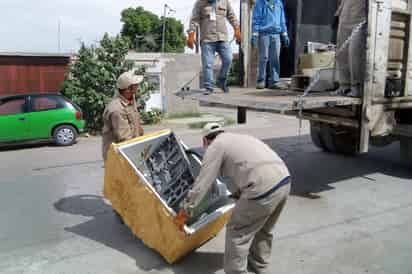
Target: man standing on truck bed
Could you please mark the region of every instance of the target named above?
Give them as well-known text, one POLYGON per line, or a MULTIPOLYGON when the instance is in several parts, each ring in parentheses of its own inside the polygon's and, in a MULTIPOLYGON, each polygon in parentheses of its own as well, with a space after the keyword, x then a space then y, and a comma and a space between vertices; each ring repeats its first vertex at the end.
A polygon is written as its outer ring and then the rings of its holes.
POLYGON ((117 81, 118 92, 106 108, 103 114, 103 120, 104 124, 102 132, 103 140, 103 159, 106 160, 108 150, 111 144, 122 142, 145 134, 141 125, 140 117, 135 99, 135 93, 139 90, 139 85, 143 80, 143 76, 134 74, 134 70, 121 74, 117 81))
POLYGON ((214 91, 213 76, 214 61, 216 51, 219 55, 222 62, 222 66, 217 81, 217 86, 221 88, 224 92, 229 92, 227 84, 227 77, 232 61, 232 50, 228 38, 228 31, 226 25, 226 18, 234 28, 236 41, 240 43, 241 37, 240 26, 229 0, 197 0, 193 9, 189 27, 187 44, 189 48, 193 49, 195 40, 195 34, 198 27, 200 27, 200 33, 203 76, 203 86, 206 95, 214 91))
POLYGON ((353 34, 347 46, 336 58, 337 73, 339 85, 339 93, 350 96, 359 97, 362 95, 362 86, 364 78, 365 70, 366 34, 365 28, 367 17, 367 0, 341 0, 336 16, 339 16, 339 22, 337 40, 337 48, 340 49, 347 39, 353 34), (365 24, 356 32, 354 32, 363 22, 365 24))
POLYGON ((259 54, 259 63, 257 85, 257 89, 264 89, 266 85, 266 67, 269 62, 269 88, 278 88, 277 84, 280 78, 280 57, 281 43, 285 47, 289 47, 290 43, 287 30, 284 8, 282 0, 257 0, 256 4, 253 11, 252 28, 252 33, 251 45, 255 48, 258 44, 259 54))
POLYGON ((203 139, 203 144, 206 150, 200 173, 183 204, 183 210, 179 213, 176 219, 182 221, 176 223, 181 225, 187 216, 192 216, 193 212, 202 200, 219 174, 233 183, 227 185, 232 193, 237 193, 238 199, 231 218, 227 225, 226 234, 224 269, 226 274, 247 274, 249 270, 255 273, 265 273, 270 261, 273 236, 273 229, 285 205, 290 189, 290 174, 285 164, 277 154, 268 146, 259 140, 251 136, 230 133, 226 133, 218 123, 211 123, 204 126, 203 139))

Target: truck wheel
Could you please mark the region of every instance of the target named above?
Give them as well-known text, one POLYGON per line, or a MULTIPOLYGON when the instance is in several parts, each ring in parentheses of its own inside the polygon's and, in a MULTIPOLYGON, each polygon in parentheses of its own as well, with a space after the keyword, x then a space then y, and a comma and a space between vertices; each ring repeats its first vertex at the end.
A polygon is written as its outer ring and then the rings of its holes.
POLYGON ((337 127, 327 124, 323 124, 321 128, 321 138, 327 149, 329 151, 333 153, 344 154, 352 155, 358 153, 358 134, 356 130, 352 128, 346 127, 337 127))
POLYGON ((77 137, 77 133, 76 129, 72 126, 68 125, 61 125, 56 128, 53 132, 53 138, 56 145, 61 146, 69 146, 73 145, 76 141, 77 137))
POLYGON ((402 164, 405 164, 405 166, 410 167, 412 167, 412 138, 408 137, 401 137, 400 142, 400 156, 402 164))
POLYGON ((325 151, 329 151, 328 150, 324 143, 322 139, 322 133, 321 135, 322 127, 322 123, 314 121, 310 121, 310 132, 312 141, 315 146, 325 151))

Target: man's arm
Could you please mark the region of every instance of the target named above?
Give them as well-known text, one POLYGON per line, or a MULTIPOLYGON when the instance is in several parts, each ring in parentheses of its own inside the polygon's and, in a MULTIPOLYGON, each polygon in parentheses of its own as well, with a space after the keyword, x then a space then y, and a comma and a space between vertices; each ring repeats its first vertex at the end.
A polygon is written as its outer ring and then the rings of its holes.
POLYGON ((141 121, 139 111, 137 111, 137 127, 139 135, 139 136, 143 136, 144 134, 144 130, 142 126, 141 125, 141 121))
POLYGON ((262 7, 260 1, 257 1, 255 7, 254 5, 252 20, 252 33, 256 35, 260 32, 259 31, 262 19, 262 7))
POLYGON ((280 1, 281 9, 281 16, 280 20, 281 24, 281 31, 283 35, 287 35, 288 33, 286 22, 286 18, 284 9, 284 5, 282 1, 280 1))
POLYGON ((110 119, 112 126, 115 138, 117 143, 125 141, 130 139, 133 138, 132 133, 129 126, 128 121, 124 119, 119 111, 114 112, 110 114, 110 119))
POLYGON ((194 8, 193 8, 189 26, 189 28, 188 32, 196 32, 197 28, 200 26, 201 14, 201 1, 197 1, 195 4, 194 8))
POLYGON ((201 169, 199 175, 196 180, 192 189, 189 193, 183 204, 184 209, 188 212, 189 216, 193 214, 193 210, 198 206, 218 176, 222 163, 223 163, 224 151, 220 144, 216 143, 212 143, 207 150, 203 160, 201 169))
POLYGON ((227 0, 227 18, 234 29, 240 26, 239 22, 233 9, 229 0, 227 0))

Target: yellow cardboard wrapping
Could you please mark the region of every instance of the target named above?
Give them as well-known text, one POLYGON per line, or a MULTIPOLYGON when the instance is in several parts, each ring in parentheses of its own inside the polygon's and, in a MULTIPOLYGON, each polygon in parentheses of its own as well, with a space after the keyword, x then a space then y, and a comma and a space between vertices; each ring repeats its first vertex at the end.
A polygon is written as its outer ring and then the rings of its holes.
POLYGON ((113 144, 108 153, 108 157, 105 164, 104 195, 111 202, 114 209, 123 219, 125 223, 137 237, 138 237, 149 247, 154 249, 162 255, 168 263, 172 264, 177 261, 215 236, 219 233, 230 218, 231 210, 197 231, 190 235, 180 231, 173 222, 174 214, 168 210, 147 184, 142 181, 128 161, 118 152, 117 148, 122 145, 131 143, 160 135, 166 131, 161 131, 144 136, 119 144, 113 144))

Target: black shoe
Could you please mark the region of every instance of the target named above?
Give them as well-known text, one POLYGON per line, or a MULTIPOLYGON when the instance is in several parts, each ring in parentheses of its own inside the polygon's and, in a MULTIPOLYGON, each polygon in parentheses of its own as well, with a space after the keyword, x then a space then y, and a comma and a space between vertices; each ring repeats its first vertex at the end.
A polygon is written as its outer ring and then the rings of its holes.
POLYGON ((204 95, 209 95, 215 91, 211 88, 205 88, 203 92, 204 95))
POLYGON ((265 82, 258 82, 256 86, 257 89, 265 89, 266 87, 266 86, 265 82))
POLYGON ((229 93, 229 88, 226 83, 227 82, 221 82, 216 85, 225 93, 229 93))
POLYGON ((272 85, 268 88, 274 90, 284 89, 277 83, 272 85))

